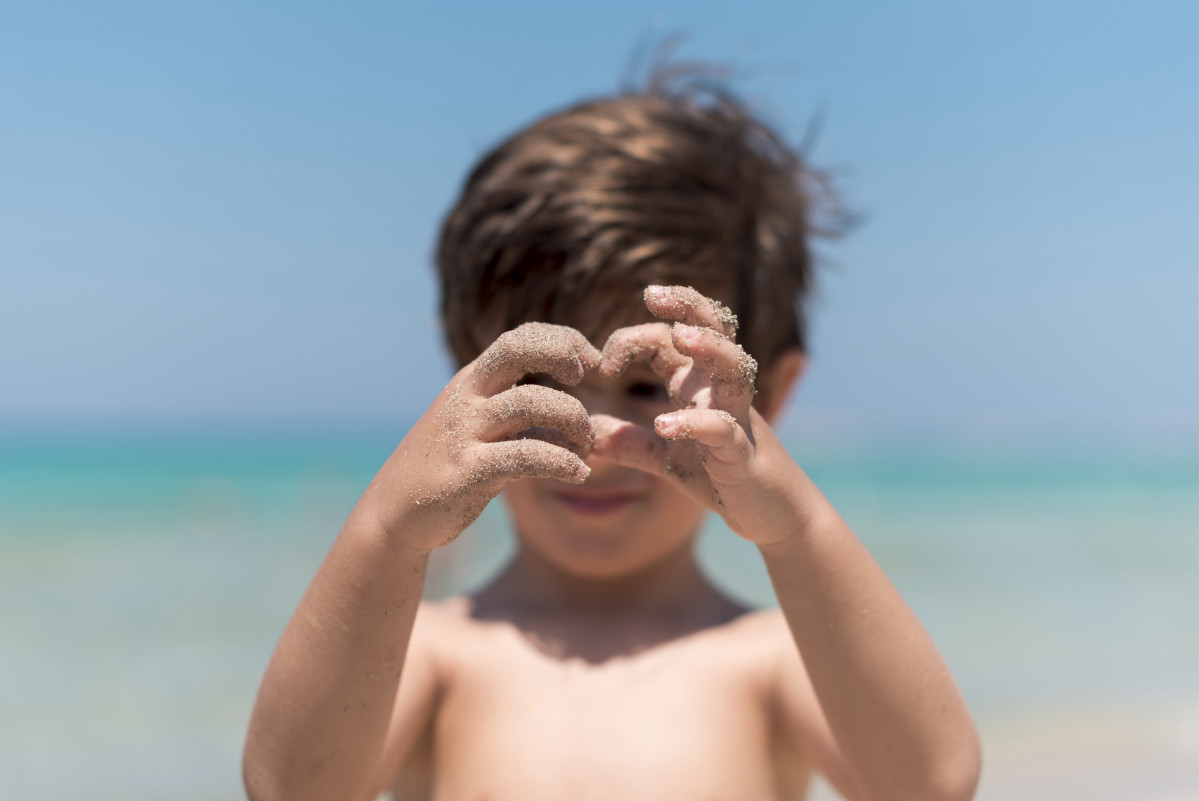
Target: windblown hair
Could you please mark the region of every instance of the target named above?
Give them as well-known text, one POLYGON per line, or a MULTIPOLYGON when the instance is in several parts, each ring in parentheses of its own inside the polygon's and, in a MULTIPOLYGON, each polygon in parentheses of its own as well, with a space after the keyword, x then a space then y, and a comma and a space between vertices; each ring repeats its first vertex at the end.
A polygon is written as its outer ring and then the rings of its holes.
POLYGON ((709 81, 667 75, 653 79, 645 90, 584 102, 540 119, 494 148, 471 172, 442 229, 436 259, 441 283, 443 320, 449 346, 460 365, 470 362, 502 332, 529 320, 571 325, 589 334, 645 314, 640 292, 649 284, 686 284, 729 305, 740 320, 739 342, 767 368, 786 348, 805 348, 806 322, 802 304, 813 288, 812 235, 834 233, 840 209, 824 175, 809 168, 775 131, 751 114, 734 95, 709 81))

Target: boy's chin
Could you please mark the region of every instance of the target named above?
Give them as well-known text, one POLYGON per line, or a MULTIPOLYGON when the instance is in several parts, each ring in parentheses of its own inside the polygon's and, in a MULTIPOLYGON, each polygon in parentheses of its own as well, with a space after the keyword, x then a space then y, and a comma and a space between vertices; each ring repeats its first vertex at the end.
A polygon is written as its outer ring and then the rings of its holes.
POLYGON ((578 487, 551 480, 526 480, 509 486, 504 499, 524 550, 559 573, 582 580, 614 580, 650 569, 662 561, 689 551, 705 515, 702 508, 663 482, 636 471, 600 470, 596 481, 578 487))
POLYGON ((632 577, 683 556, 692 549, 697 533, 679 534, 663 540, 648 532, 617 531, 613 532, 585 531, 576 530, 564 536, 559 535, 542 542, 539 538, 521 537, 522 548, 554 570, 570 578, 582 581, 612 581, 632 577), (651 543, 650 537, 658 541, 651 543))

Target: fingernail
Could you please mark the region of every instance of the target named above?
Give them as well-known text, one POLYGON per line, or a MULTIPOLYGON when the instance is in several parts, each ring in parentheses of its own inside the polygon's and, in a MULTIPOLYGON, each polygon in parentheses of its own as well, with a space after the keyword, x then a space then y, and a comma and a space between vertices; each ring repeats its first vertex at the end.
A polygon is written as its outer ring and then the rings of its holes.
POLYGON ((680 323, 677 327, 677 331, 680 338, 688 342, 696 342, 700 338, 701 330, 697 327, 680 323))
POLYGON ((647 296, 660 300, 664 300, 669 296, 669 292, 666 287, 659 285, 651 285, 647 287, 646 292, 647 296))
POLYGON ((655 418, 655 428, 659 434, 664 437, 669 437, 674 435, 678 432, 680 425, 680 420, 676 415, 670 414, 665 414, 655 418))

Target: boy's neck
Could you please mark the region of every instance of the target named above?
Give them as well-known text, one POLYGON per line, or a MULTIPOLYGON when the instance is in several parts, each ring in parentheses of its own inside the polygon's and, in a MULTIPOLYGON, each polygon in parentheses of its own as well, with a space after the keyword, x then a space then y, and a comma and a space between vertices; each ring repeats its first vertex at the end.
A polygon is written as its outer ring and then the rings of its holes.
POLYGON ((471 598, 473 618, 511 623, 533 647, 552 659, 577 659, 596 666, 612 659, 638 655, 680 638, 730 622, 748 610, 720 593, 700 571, 690 542, 685 547, 640 570, 605 579, 582 577, 561 569, 532 549, 522 545, 510 565, 487 587, 471 598))

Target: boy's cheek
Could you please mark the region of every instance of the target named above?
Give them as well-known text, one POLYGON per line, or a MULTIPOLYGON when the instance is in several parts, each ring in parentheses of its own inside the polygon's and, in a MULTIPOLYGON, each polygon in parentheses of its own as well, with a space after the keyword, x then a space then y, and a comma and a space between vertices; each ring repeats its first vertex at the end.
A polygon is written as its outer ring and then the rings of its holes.
POLYGON ((545 480, 533 478, 524 478, 513 482, 506 487, 501 495, 511 517, 518 527, 522 519, 527 517, 531 512, 535 513, 538 508, 536 484, 545 480))

